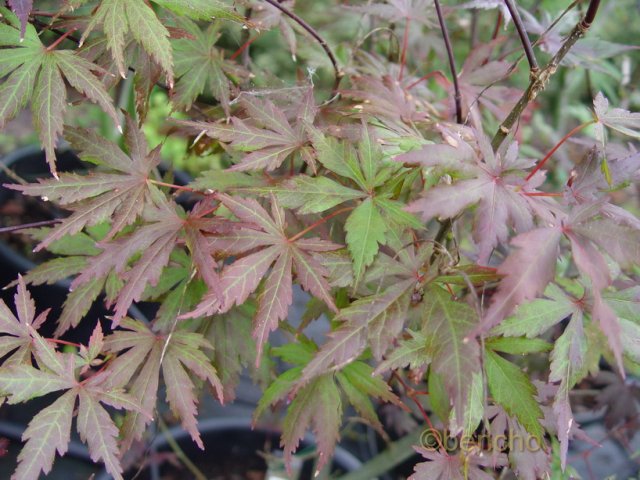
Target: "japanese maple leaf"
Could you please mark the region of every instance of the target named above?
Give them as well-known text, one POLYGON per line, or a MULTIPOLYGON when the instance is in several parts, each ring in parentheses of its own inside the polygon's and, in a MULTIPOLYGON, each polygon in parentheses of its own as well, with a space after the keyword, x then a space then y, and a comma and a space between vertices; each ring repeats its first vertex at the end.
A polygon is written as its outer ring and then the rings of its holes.
POLYGON ((209 94, 219 101, 228 117, 229 115, 230 88, 228 77, 239 78, 246 76, 247 72, 241 67, 230 61, 223 58, 222 51, 214 46, 220 38, 220 25, 212 22, 204 32, 193 22, 185 18, 180 18, 178 25, 188 33, 191 38, 177 39, 172 41, 175 58, 175 74, 177 79, 175 88, 172 92, 172 101, 178 108, 189 109, 198 96, 204 93, 209 94))
POLYGON ((590 283, 593 300, 591 312, 594 320, 598 322, 610 345, 623 376, 621 327, 617 317, 608 304, 604 302, 601 292, 613 282, 610 269, 598 246, 621 265, 637 263, 640 259, 640 250, 635 239, 640 235, 640 231, 613 221, 603 219, 600 215, 601 201, 593 204, 583 205, 573 210, 571 214, 553 224, 519 235, 512 240, 512 245, 517 247, 507 258, 498 269, 498 273, 504 274, 505 278, 501 281, 492 302, 475 334, 497 325, 504 318, 518 305, 527 300, 532 300, 542 293, 547 285, 554 277, 560 242, 563 235, 570 241, 572 258, 579 271, 590 283), (617 232, 622 237, 613 237, 617 232), (613 232, 603 232, 609 228, 613 232))
POLYGON ((7 77, 0 87, 0 96, 3 100, 0 106, 0 129, 9 120, 16 116, 30 100, 34 123, 52 173, 56 176, 55 159, 55 148, 56 142, 63 129, 63 117, 67 104, 67 93, 65 81, 81 94, 99 105, 113 120, 119 127, 119 121, 110 96, 94 72, 103 72, 98 66, 82 58, 70 50, 49 49, 43 45, 34 27, 29 24, 25 26, 24 38, 21 37, 20 23, 15 15, 5 7, 0 7, 3 20, 0 24, 1 37, 0 46, 4 47, 0 56, 0 78, 7 77))
MULTIPOLYGON (((48 245, 47 250, 57 257, 39 264, 30 270, 24 277, 25 282, 32 285, 52 284, 80 274, 87 265, 90 258, 99 254, 101 250, 96 246, 96 242, 102 239, 108 230, 108 225, 101 225, 90 229, 89 234, 82 232, 66 236, 48 245)), ((87 313, 102 291, 106 281, 106 277, 96 277, 69 293, 63 305, 62 311, 57 319, 56 337, 61 335, 70 328, 75 328, 87 313)), ((32 239, 41 241, 51 232, 48 227, 27 232, 32 239)))
POLYGON ((78 151, 81 158, 105 167, 106 171, 92 172, 87 175, 81 175, 74 173, 63 173, 58 180, 41 180, 37 183, 24 185, 9 184, 5 187, 21 191, 28 195, 39 196, 63 206, 74 212, 53 228, 44 240, 36 248, 36 252, 67 235, 72 235, 82 230, 85 226, 98 224, 106 220, 111 220, 111 228, 107 238, 111 237, 138 218, 145 206, 154 204, 154 199, 162 198, 162 194, 149 178, 153 169, 157 166, 160 160, 159 147, 148 153, 146 140, 143 133, 137 129, 133 120, 128 117, 125 140, 130 155, 125 154, 117 145, 101 137, 94 132, 82 129, 68 129, 66 137, 78 151))
POLYGON ((139 301, 148 285, 156 285, 179 239, 183 236, 190 251, 194 265, 213 293, 219 297, 221 293, 217 271, 217 265, 212 256, 204 231, 215 229, 216 220, 202 219, 202 204, 187 216, 172 201, 155 206, 150 206, 142 213, 146 223, 129 235, 120 237, 112 241, 98 244, 104 248, 100 254, 92 258, 82 272, 72 283, 72 289, 98 278, 104 277, 112 271, 119 275, 125 283, 118 293, 113 320, 115 325, 125 316, 130 305, 135 301, 139 301), (139 252, 143 253, 130 269, 126 269, 131 258, 139 252))
MULTIPOLYGON (((122 77, 126 76, 124 49, 128 32, 136 40, 163 70, 170 87, 173 87, 173 54, 169 37, 169 32, 148 3, 143 0, 102 0, 82 35, 81 44, 85 41, 91 32, 97 27, 101 27, 107 38, 107 45, 122 77)), ((200 20, 209 20, 214 17, 236 20, 242 20, 242 17, 232 11, 230 7, 219 1, 190 0, 179 2, 172 0, 153 0, 157 4, 181 15, 200 20)), ((77 0, 71 3, 75 8, 87 0, 77 0)))
POLYGON ((221 297, 211 291, 188 317, 227 311, 235 304, 240 305, 257 289, 264 277, 264 285, 258 295, 258 306, 255 318, 253 335, 258 345, 257 362, 270 332, 277 328, 279 321, 285 318, 292 301, 292 270, 296 271, 296 278, 303 288, 326 303, 332 310, 337 311, 326 280, 327 272, 312 253, 334 250, 341 246, 316 238, 298 238, 290 241, 285 232, 285 214, 277 202, 273 200, 270 214, 255 200, 219 194, 218 198, 237 218, 251 226, 241 226, 227 236, 213 237, 210 242, 213 249, 234 255, 246 254, 223 269, 220 281, 221 297), (256 248, 260 250, 248 254, 256 248))
POLYGON ((435 373, 441 376, 452 408, 452 415, 455 421, 450 424, 455 433, 462 429, 472 412, 467 408, 474 384, 474 378, 481 372, 480 365, 480 347, 477 341, 466 338, 477 323, 477 315, 472 308, 465 303, 452 300, 450 294, 440 286, 434 285, 424 293, 421 331, 427 339, 426 348, 431 357, 431 367, 435 373))
POLYGON ((345 223, 346 242, 353 261, 353 286, 355 290, 363 277, 366 268, 373 263, 381 244, 385 244, 387 235, 395 228, 411 227, 421 229, 422 225, 415 217, 403 211, 401 203, 393 199, 392 187, 405 173, 385 156, 372 130, 363 124, 361 138, 356 150, 348 143, 340 142, 317 131, 310 132, 314 146, 318 155, 318 161, 326 168, 351 181, 361 193, 352 188, 345 188, 337 184, 326 187, 324 196, 303 195, 314 184, 316 189, 326 182, 318 178, 308 181, 306 186, 300 185, 302 195, 295 197, 285 193, 281 196, 286 206, 308 213, 319 212, 350 199, 364 198, 350 213, 345 223))
MULTIPOLYGON (((343 396, 354 407, 358 414, 376 428, 382 428, 370 397, 397 404, 399 400, 391 391, 387 383, 380 378, 373 377, 371 367, 364 362, 356 361, 345 367, 342 371, 321 375, 299 389, 288 406, 280 444, 285 448, 285 458, 287 469, 291 467, 292 454, 297 448, 307 429, 311 428, 315 434, 318 446, 318 472, 329 461, 338 439, 343 410, 342 403, 343 396)), ((274 348, 275 355, 295 366, 278 377, 265 391, 254 413, 254 423, 271 406, 286 399, 297 385, 305 364, 313 358, 315 346, 311 344, 301 343, 274 348)))
POLYGON ((536 480, 550 474, 551 458, 545 440, 541 439, 536 442, 531 441, 531 435, 513 418, 508 415, 501 406, 491 406, 487 408, 486 416, 490 421, 488 432, 492 441, 492 445, 494 449, 506 450, 509 445, 515 446, 509 449, 508 454, 509 464, 514 473, 524 480, 536 480), (500 439, 504 439, 502 444, 498 443, 500 439))
POLYGON ((405 322, 408 307, 409 307, 415 279, 405 279, 389 287, 380 293, 357 300, 339 312, 334 319, 335 322, 341 322, 341 326, 330 334, 327 342, 323 344, 316 356, 305 367, 300 379, 300 385, 312 379, 331 371, 339 370, 350 364, 362 354, 367 347, 371 345, 376 358, 380 359, 393 341, 401 332, 405 322))
POLYGON ((8 396, 8 403, 13 404, 61 390, 65 392, 49 406, 39 411, 30 422, 23 436, 26 443, 18 457, 18 465, 11 479, 18 480, 38 480, 41 471, 46 474, 51 470, 56 451, 62 456, 66 453, 70 439, 72 417, 77 416, 77 430, 82 441, 87 444, 91 458, 94 462, 103 461, 108 472, 116 479, 122 479, 122 467, 119 460, 117 444, 119 430, 102 404, 119 409, 125 409, 147 415, 136 401, 122 390, 121 385, 108 384, 109 378, 105 371, 94 374, 82 381, 78 381, 75 370, 76 355, 59 353, 31 327, 29 327, 38 369, 28 363, 4 365, 0 368, 0 394, 8 396))
POLYGON ((380 244, 386 243, 386 236, 392 234, 394 228, 411 227, 419 230, 424 226, 412 215, 402 210, 403 204, 394 199, 393 185, 397 185, 407 173, 384 154, 372 130, 363 123, 360 141, 355 149, 351 143, 339 141, 314 129, 308 130, 317 153, 318 162, 347 181, 348 187, 323 175, 311 177, 302 174, 274 185, 242 188, 237 190, 263 194, 275 194, 283 207, 295 209, 301 214, 320 213, 345 202, 362 199, 348 216, 345 223, 346 242, 353 261, 353 285, 356 290, 367 267, 372 264, 378 252, 380 244))
POLYGON ((240 104, 247 114, 247 118, 231 117, 231 125, 219 123, 183 122, 178 123, 204 132, 209 136, 229 144, 230 148, 243 154, 239 163, 232 166, 229 171, 264 170, 270 171, 278 168, 288 158, 293 155, 299 155, 315 174, 316 167, 307 132, 307 126, 312 124, 317 109, 314 102, 312 90, 309 89, 300 102, 295 113, 295 122, 292 126, 284 112, 268 99, 263 99, 250 95, 240 96, 240 104))
POLYGON ((573 418, 569 397, 569 393, 576 383, 588 374, 587 352, 589 348, 584 330, 582 315, 574 315, 562 335, 556 342, 551 355, 551 362, 549 382, 559 382, 559 386, 553 402, 553 412, 556 417, 557 432, 561 447, 560 457, 563 468, 566 464, 567 453, 573 418))
MULTIPOLYGON (((405 245, 406 236, 391 237, 390 245, 396 250, 397 259, 381 253, 363 279, 363 284, 371 285, 373 293, 360 298, 341 310, 334 318, 334 323, 340 326, 329 334, 329 338, 312 360, 306 366, 300 379, 302 383, 330 371, 338 371, 355 360, 368 346, 376 360, 381 360, 389 348, 400 335, 404 327, 413 292, 421 277, 422 265, 427 262, 430 255, 430 248, 415 248, 412 244, 405 245)), ((336 267, 330 264, 335 258, 333 251, 326 254, 320 254, 321 260, 331 272, 336 267)), ((347 279, 345 283, 349 286, 352 276, 351 262, 347 256, 345 267, 347 279)))
POLYGON ((456 143, 426 145, 422 150, 399 155, 396 160, 457 172, 469 178, 457 181, 450 185, 438 185, 427 190, 422 198, 411 203, 406 209, 411 212, 420 213, 425 222, 435 218, 452 218, 477 203, 473 234, 478 246, 478 263, 482 264, 487 262, 493 249, 501 242, 508 240, 510 224, 517 233, 528 232, 533 226, 533 216, 534 210, 531 199, 525 194, 532 191, 544 181, 544 173, 536 174, 528 181, 521 178, 520 173, 523 169, 531 166, 533 161, 518 159, 518 144, 512 143, 507 150, 494 154, 488 141, 480 132, 476 136, 482 159, 480 161, 473 148, 460 139, 449 141, 456 143))
MULTIPOLYGON (((498 119, 505 118, 522 93, 518 89, 493 84, 506 78, 510 71, 511 63, 506 61, 491 60, 491 55, 507 38, 499 36, 496 40, 478 45, 467 56, 458 76, 458 83, 461 95, 463 108, 463 118, 470 116, 472 125, 479 129, 482 124, 482 117, 478 105, 484 106, 488 110, 498 119)), ((452 83, 447 81, 443 86, 448 90, 450 99, 454 99, 454 91, 452 83)), ((455 110, 455 106, 451 100, 450 105, 451 118, 455 110)), ((442 78, 438 77, 439 82, 443 82, 442 78)))
POLYGON ((429 116, 426 112, 426 107, 419 97, 411 94, 397 81, 396 77, 386 74, 381 77, 377 75, 355 75, 350 78, 354 87, 342 92, 345 97, 362 102, 360 107, 362 111, 373 116, 384 119, 392 123, 404 122, 410 124, 414 122, 424 122, 429 116))
POLYGON ((609 102, 600 91, 594 100, 594 108, 597 121, 596 126, 596 133, 599 140, 603 143, 605 138, 604 127, 606 126, 627 136, 638 139, 640 138, 640 113, 633 113, 620 108, 609 109, 609 102))
POLYGON ((26 286, 23 276, 18 277, 18 286, 14 301, 17 317, 13 314, 6 304, 0 298, 0 334, 0 358, 4 359, 2 365, 6 366, 11 364, 30 363, 32 348, 31 328, 38 329, 47 318, 48 309, 36 317, 35 304, 26 286))
MULTIPOLYGON (((167 334, 160 334, 151 330, 145 324, 126 318, 122 323, 122 329, 105 338, 105 351, 119 354, 109 365, 106 372, 109 383, 122 385, 130 384, 130 395, 140 402, 144 411, 153 412, 156 406, 159 381, 161 371, 165 383, 167 400, 171 409, 181 420, 182 425, 199 447, 204 449, 197 426, 197 407, 196 386, 191 378, 192 374, 207 384, 214 388, 220 401, 223 401, 223 387, 208 355, 203 352, 213 349, 211 345, 200 333, 177 330, 167 334)), ((133 411, 126 416, 122 427, 123 437, 122 451, 126 451, 134 440, 140 439, 150 418, 133 411)))
POLYGON ((472 451, 467 453, 461 452, 449 454, 432 450, 422 447, 413 447, 426 461, 415 465, 414 472, 407 480, 491 480, 495 477, 483 471, 482 467, 493 469, 507 465, 507 459, 503 453, 488 455, 483 452, 476 453, 472 451))

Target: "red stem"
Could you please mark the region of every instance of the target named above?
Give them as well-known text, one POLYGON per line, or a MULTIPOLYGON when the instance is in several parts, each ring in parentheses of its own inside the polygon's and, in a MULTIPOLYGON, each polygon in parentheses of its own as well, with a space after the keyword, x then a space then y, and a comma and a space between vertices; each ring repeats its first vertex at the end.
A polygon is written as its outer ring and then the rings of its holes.
POLYGON ((148 181, 154 184, 167 187, 172 188, 176 190, 187 191, 192 192, 196 192, 200 193, 198 191, 192 188, 186 186, 182 186, 164 182, 156 180, 150 179, 148 179, 148 181))
POLYGON ((261 34, 259 34, 255 36, 251 38, 250 38, 232 54, 229 58, 230 60, 234 60, 236 58, 254 42, 261 34))
POLYGON ((0 229, 0 233, 9 233, 20 230, 25 229, 46 226, 53 225, 63 220, 60 219, 54 219, 52 220, 47 220, 12 226, 2 227, 0 229))
POLYGON ((439 76, 448 83, 449 81, 448 79, 441 70, 436 70, 428 73, 412 83, 406 88, 407 92, 413 88, 423 81, 429 79, 434 76, 439 76))
POLYGON ((503 15, 502 17, 502 13, 499 9, 498 11, 498 15, 495 26, 492 36, 492 40, 495 40, 497 37, 502 23, 503 15))
POLYGON ((345 207, 338 210, 322 218, 315 222, 311 225, 303 230, 287 240, 289 243, 293 243, 305 235, 305 234, 334 217, 340 214, 354 209, 356 207, 345 207))
POLYGON ((398 81, 402 81, 403 77, 403 73, 406 61, 406 56, 408 45, 408 39, 410 23, 410 19, 408 16, 406 19, 406 23, 403 38, 403 43, 401 55, 401 59, 399 76, 398 81))
POLYGON ((564 193, 556 192, 525 192, 524 195, 532 197, 562 197, 564 193))
POLYGON ((536 166, 527 176, 525 179, 527 181, 531 179, 535 173, 541 169, 547 161, 558 149, 563 143, 576 133, 588 126, 595 123, 595 119, 590 121, 579 125, 573 129, 562 138, 547 154, 536 166))
MULTIPOLYGON (((431 431, 435 432, 437 431, 431 421, 427 413, 422 405, 417 398, 415 398, 416 391, 405 382, 401 377, 401 376, 394 371, 393 376, 400 382, 404 389, 407 395, 415 404, 419 410, 425 421, 429 427, 431 431)), ((445 456, 449 456, 447 451, 443 444, 441 439, 439 435, 434 435, 440 449, 441 449, 445 456)))
POLYGON ((77 30, 77 27, 73 27, 58 38, 50 45, 46 48, 46 51, 49 52, 55 49, 59 44, 76 30, 77 30))
POLYGON ((68 341, 57 339, 51 338, 47 338, 46 340, 53 343, 64 345, 73 346, 80 349, 81 345, 80 344, 68 341))

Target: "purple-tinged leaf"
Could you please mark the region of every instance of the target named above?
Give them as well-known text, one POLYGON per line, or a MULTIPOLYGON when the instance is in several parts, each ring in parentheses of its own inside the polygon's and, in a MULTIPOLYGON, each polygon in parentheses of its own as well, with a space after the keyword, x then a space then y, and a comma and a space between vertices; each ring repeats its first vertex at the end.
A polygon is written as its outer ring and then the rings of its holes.
POLYGON ((280 254, 271 271, 263 289, 258 296, 258 307, 254 323, 255 323, 253 335, 257 343, 257 349, 256 362, 259 362, 263 348, 268 339, 269 334, 278 327, 279 322, 287 317, 289 305, 293 302, 291 268, 292 270, 292 256, 291 251, 285 251, 280 254))
POLYGON ((487 455, 482 452, 478 454, 469 452, 464 459, 461 452, 449 454, 427 449, 423 447, 413 447, 417 452, 424 457, 427 461, 415 465, 413 474, 407 480, 492 480, 494 477, 483 471, 482 467, 494 469, 507 464, 506 454, 498 453, 491 455, 487 455))
POLYGON ((117 443, 119 431, 109 414, 100 404, 100 396, 95 396, 85 389, 79 389, 78 395, 79 403, 77 422, 77 428, 81 439, 88 444, 90 457, 94 462, 103 461, 106 469, 116 480, 122 480, 122 467, 119 460, 117 443))
POLYGON ((487 331, 499 323, 519 305, 528 300, 532 300, 542 293, 549 282, 554 278, 556 261, 562 232, 559 227, 544 227, 519 235, 512 240, 511 245, 515 248, 498 269, 498 273, 505 276, 498 286, 498 291, 493 297, 492 302, 483 319, 474 334, 487 331))
POLYGON ((596 123, 599 140, 604 142, 604 126, 611 128, 623 134, 637 139, 640 138, 640 113, 632 113, 626 110, 619 108, 609 109, 609 102, 600 91, 594 100, 594 107, 596 116, 598 123, 596 123))
POLYGON ((551 365, 549 382, 560 382, 560 386, 555 396, 553 407, 553 411, 556 417, 558 437, 560 441, 561 449, 560 457, 563 469, 566 463, 569 439, 573 422, 573 417, 569 400, 569 390, 587 374, 585 360, 587 352, 587 344, 584 332, 582 315, 574 315, 560 338, 556 341, 554 349, 551 354, 551 365))
POLYGON ((10 7, 19 19, 21 25, 20 36, 21 42, 24 38, 27 24, 29 16, 33 6, 33 0, 9 0, 8 2, 10 7))

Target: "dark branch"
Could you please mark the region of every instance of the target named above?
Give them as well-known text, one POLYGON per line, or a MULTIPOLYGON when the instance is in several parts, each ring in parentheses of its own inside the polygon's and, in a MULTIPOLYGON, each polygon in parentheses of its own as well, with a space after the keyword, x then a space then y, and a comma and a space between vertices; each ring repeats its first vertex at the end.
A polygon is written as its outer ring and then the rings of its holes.
POLYGON ((48 220, 30 223, 12 226, 2 227, 0 229, 0 233, 10 233, 24 229, 40 227, 53 225, 61 221, 60 219, 54 219, 52 220, 48 220))
POLYGON ((461 103, 461 96, 453 52, 448 30, 446 26, 439 1, 440 0, 434 0, 436 11, 447 53, 449 65, 451 72, 454 89, 454 93, 456 116, 457 123, 461 124, 463 123, 461 103))
POLYGON ((599 6, 600 0, 591 0, 587 12, 584 17, 573 29, 560 48, 546 66, 537 73, 531 75, 530 83, 520 99, 502 123, 492 140, 492 146, 495 152, 500 147, 530 102, 534 100, 540 92, 542 92, 551 77, 556 71, 559 65, 564 58, 577 41, 586 33, 595 18, 599 6))
POLYGON ((302 18, 279 3, 275 0, 263 0, 265 1, 274 7, 278 9, 297 23, 305 30, 319 43, 326 53, 330 60, 333 66, 335 75, 335 80, 333 88, 333 93, 336 93, 343 75, 339 68, 336 58, 326 42, 322 36, 302 18))
POLYGON ((600 0, 592 0, 589 5, 588 9, 582 22, 585 29, 589 28, 595 19, 600 4, 600 0))
POLYGON ((532 73, 539 71, 538 64, 529 38, 527 34, 518 11, 517 8, 512 0, 504 0, 513 20, 514 24, 519 36, 532 73))

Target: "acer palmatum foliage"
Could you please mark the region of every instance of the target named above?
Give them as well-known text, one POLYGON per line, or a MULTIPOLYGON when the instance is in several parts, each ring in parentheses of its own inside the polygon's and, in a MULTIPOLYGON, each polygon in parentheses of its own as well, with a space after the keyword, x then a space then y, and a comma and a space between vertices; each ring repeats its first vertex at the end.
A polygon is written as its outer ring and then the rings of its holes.
MULTIPOLYGON (((254 414, 255 424, 270 413, 282 413, 282 446, 288 467, 307 430, 316 434, 318 471, 328 465, 349 413, 386 438, 414 428, 436 430, 459 442, 412 443, 419 456, 411 479, 491 479, 512 472, 520 479, 562 478, 570 441, 586 438, 573 416, 572 390, 605 385, 593 403, 608 409, 607 428, 629 421, 612 392, 631 391, 621 379, 640 368, 640 221, 629 207, 638 194, 631 186, 640 178, 640 154, 632 142, 640 137, 640 114, 612 106, 604 93, 595 93, 587 109, 594 119, 576 127, 561 124, 565 138, 527 142, 550 117, 542 90, 554 88, 554 73, 564 65, 585 66, 584 57, 603 59, 633 50, 624 45, 580 39, 594 20, 600 2, 589 2, 584 19, 558 12, 559 23, 541 10, 522 11, 519 35, 498 28, 511 19, 503 1, 474 1, 444 12, 432 1, 326 2, 327 12, 354 28, 319 17, 305 2, 181 0, 67 0, 57 9, 13 0, 0 9, 0 127, 28 106, 54 178, 4 186, 61 207, 68 214, 53 226, 23 231, 54 257, 18 278, 14 306, 0 302, 0 396, 11 405, 56 392, 54 402, 36 414, 26 430, 13 479, 36 479, 67 451, 72 428, 112 476, 123 478, 122 455, 136 443, 150 441, 149 430, 163 401, 201 449, 197 418, 199 395, 213 395, 221 402, 232 401, 244 369, 262 379, 264 392, 254 414), (184 157, 217 158, 186 187, 159 175, 162 145, 150 145, 145 130, 152 91, 164 89, 179 119, 167 119, 163 135, 191 140, 184 157), (27 287, 72 278, 71 288, 58 319, 37 309, 27 287), (98 324, 85 345, 59 339, 80 324, 95 301, 112 308, 108 332, 98 324), (95 102, 111 122, 113 142, 95 127, 70 126, 77 104, 95 102), (86 164, 82 171, 56 173, 56 142, 63 137, 86 164), (424 44, 439 45, 448 28, 472 45, 467 55, 456 57, 459 48, 425 56, 424 44), (529 41, 541 67, 531 70, 529 86, 511 78, 522 67, 518 57, 529 41), (290 317, 296 284, 311 298, 301 320, 290 317), (153 319, 130 319, 129 308, 143 301, 159 305, 153 319), (322 341, 306 336, 308 324, 329 319, 330 331, 322 341), (572 153, 556 163, 551 155, 573 135, 572 153), (283 46, 261 40, 268 28, 283 34, 283 46), (38 331, 46 321, 56 323, 54 338, 44 338, 38 331), (517 450, 511 440, 525 438, 539 448, 517 450), (269 342, 275 331, 285 334, 276 349, 269 342), (551 154, 531 159, 531 152, 544 149, 551 154)), ((375 461, 364 467, 373 479, 384 472, 375 461)))

